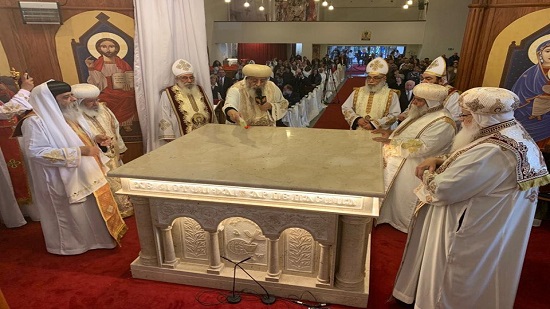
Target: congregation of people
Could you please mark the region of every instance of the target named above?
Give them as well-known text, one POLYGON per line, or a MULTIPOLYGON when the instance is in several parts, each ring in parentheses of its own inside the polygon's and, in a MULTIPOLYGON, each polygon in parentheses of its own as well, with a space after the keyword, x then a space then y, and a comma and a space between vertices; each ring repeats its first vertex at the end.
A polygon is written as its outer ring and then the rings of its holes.
MULTIPOLYGON (((382 144, 386 198, 382 199, 377 225, 388 224, 409 236, 392 295, 399 301, 422 308, 512 308, 536 206, 538 187, 550 183, 550 177, 539 147, 514 117, 514 110, 520 105, 517 95, 507 89, 487 87, 474 88, 461 93, 454 87, 459 61, 458 55, 421 60, 392 52, 385 58, 360 53, 358 64, 365 66, 365 85, 353 90, 342 106, 342 115, 349 127, 382 144)), ((39 211, 34 217, 19 206, 9 174, 2 168, 2 196, 0 212, 5 226, 16 227, 26 224, 23 214, 40 221, 48 252, 63 255, 79 254, 89 250, 114 248, 128 229, 122 218, 133 215, 133 205, 127 196, 114 194, 120 187, 120 179, 107 176, 107 171, 120 166, 126 149, 116 117, 100 99, 100 89, 92 84, 70 84, 53 80, 34 86, 31 77, 24 75, 20 92, 0 107, 2 119, 19 119, 12 135, 18 136, 33 198, 33 207, 39 211)), ((210 68, 210 89, 214 101, 210 102, 207 85, 197 85, 195 65, 184 59, 176 59, 171 68, 175 82, 162 90, 158 104, 157 138, 166 144, 210 123, 249 126, 285 126, 283 119, 290 108, 319 86, 324 89, 338 67, 349 67, 349 51, 345 50, 311 60, 303 56, 292 56, 288 60, 272 59, 266 65, 249 62, 240 63, 231 78, 218 60, 210 68)))

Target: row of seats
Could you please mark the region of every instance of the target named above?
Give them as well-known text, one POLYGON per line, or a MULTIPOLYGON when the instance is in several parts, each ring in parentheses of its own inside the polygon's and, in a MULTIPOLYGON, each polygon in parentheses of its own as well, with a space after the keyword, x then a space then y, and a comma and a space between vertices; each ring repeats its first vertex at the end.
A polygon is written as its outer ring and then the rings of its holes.
POLYGON ((288 110, 287 114, 282 119, 284 124, 290 127, 308 127, 313 119, 315 119, 326 106, 324 101, 328 101, 335 93, 338 87, 345 77, 345 70, 342 65, 334 72, 329 72, 327 75, 327 80, 301 99, 301 100, 288 110))

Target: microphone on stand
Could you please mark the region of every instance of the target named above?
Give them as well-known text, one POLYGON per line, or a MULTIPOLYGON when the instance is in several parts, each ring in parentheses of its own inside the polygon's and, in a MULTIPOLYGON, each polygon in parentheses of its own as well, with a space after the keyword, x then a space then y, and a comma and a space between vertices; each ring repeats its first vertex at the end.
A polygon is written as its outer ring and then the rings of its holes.
POLYGON ((236 294, 235 294, 236 274, 236 269, 239 264, 244 262, 252 258, 253 257, 249 257, 242 260, 236 263, 230 260, 223 256, 220 256, 224 259, 234 264, 233 279, 232 290, 232 294, 227 296, 227 301, 231 304, 235 304, 240 303, 241 299, 240 295, 236 294))
POLYGON ((228 295, 227 299, 229 303, 234 304, 240 302, 241 298, 239 295, 235 295, 235 281, 236 267, 238 267, 252 279, 266 294, 260 298, 263 304, 269 305, 273 304, 277 299, 272 295, 270 295, 268 291, 240 265, 242 263, 252 258, 253 257, 249 257, 236 263, 225 257, 221 256, 224 259, 234 264, 233 287, 232 291, 232 295, 228 295), (231 302, 235 300, 237 302, 231 302))

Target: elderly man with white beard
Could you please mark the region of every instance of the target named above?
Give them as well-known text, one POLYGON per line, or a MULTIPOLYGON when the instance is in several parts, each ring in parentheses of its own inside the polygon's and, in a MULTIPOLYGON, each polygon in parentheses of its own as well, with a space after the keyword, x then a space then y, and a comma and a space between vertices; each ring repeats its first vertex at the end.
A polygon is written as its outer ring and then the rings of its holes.
MULTIPOLYGON (((73 95, 77 98, 79 107, 91 131, 95 135, 106 135, 110 140, 110 146, 101 147, 103 153, 110 159, 104 164, 111 170, 112 170, 122 165, 122 157, 127 148, 120 134, 119 123, 115 116, 105 103, 99 101, 100 90, 97 86, 84 83, 71 86, 73 95)), ((110 186, 122 217, 125 218, 133 215, 134 211, 133 206, 127 195, 114 194, 122 188, 120 179, 117 177, 107 177, 110 186)))
POLYGON ((29 158, 34 190, 40 214, 40 221, 46 244, 47 251, 54 254, 67 255, 79 254, 93 249, 114 248, 126 231, 127 227, 121 217, 106 178, 104 164, 108 160, 101 153, 97 145, 109 146, 111 140, 105 135, 93 135, 75 104, 76 100, 72 94, 70 85, 63 82, 51 80, 36 87, 31 92, 30 101, 33 111, 25 116, 18 124, 14 134, 23 136, 24 148, 29 158))
POLYGON ((193 67, 187 60, 179 59, 172 64, 172 71, 175 76, 176 84, 167 88, 162 92, 160 102, 160 109, 161 113, 158 128, 158 138, 165 144, 192 131, 201 127, 208 123, 216 123, 216 117, 212 106, 207 97, 203 88, 195 83, 195 79, 193 67))
POLYGON ((258 126, 276 126, 276 122, 286 114, 289 104, 276 84, 269 80, 272 73, 270 66, 256 64, 248 64, 242 68, 245 79, 237 82, 228 90, 223 110, 230 122, 243 125, 258 126))
POLYGON ((394 131, 378 129, 371 132, 383 135, 372 139, 383 143, 385 165, 384 172, 384 180, 386 196, 382 203, 379 216, 376 224, 388 223, 399 231, 406 233, 414 211, 417 199, 413 191, 421 182, 414 176, 416 166, 426 158, 448 153, 456 132, 456 126, 450 113, 443 107, 442 103, 448 94, 445 87, 433 84, 420 84, 413 88, 414 97, 409 110, 409 115, 394 131))
POLYGON ((519 106, 519 98, 512 92, 503 88, 482 87, 468 90, 460 96, 459 103, 462 109, 463 128, 454 141, 451 154, 445 158, 428 158, 418 166, 416 172, 422 183, 415 192, 420 201, 416 209, 416 215, 411 223, 402 263, 394 287, 393 296, 399 300, 409 304, 415 303, 415 308, 513 308, 522 266, 537 203, 538 187, 550 183, 550 176, 538 147, 526 131, 514 118, 514 109, 519 106))
POLYGON ((359 129, 369 130, 380 129, 388 129, 396 123, 398 115, 401 113, 399 99, 397 91, 389 88, 386 82, 386 75, 388 72, 388 63, 383 59, 379 57, 369 62, 366 68, 367 77, 365 86, 355 89, 346 100, 342 106, 342 114, 352 130, 359 129))

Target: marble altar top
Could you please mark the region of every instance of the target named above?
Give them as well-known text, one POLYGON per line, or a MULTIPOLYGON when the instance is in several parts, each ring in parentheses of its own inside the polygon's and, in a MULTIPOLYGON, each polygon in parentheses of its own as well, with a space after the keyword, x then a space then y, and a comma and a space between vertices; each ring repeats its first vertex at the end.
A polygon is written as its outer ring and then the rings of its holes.
POLYGON ((108 173, 109 176, 128 178, 177 182, 275 189, 295 191, 328 193, 372 197, 384 197, 382 150, 382 144, 372 141, 371 132, 361 131, 281 127, 252 127, 247 129, 234 125, 209 124, 140 157, 108 173))

